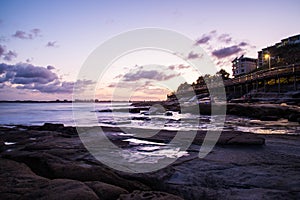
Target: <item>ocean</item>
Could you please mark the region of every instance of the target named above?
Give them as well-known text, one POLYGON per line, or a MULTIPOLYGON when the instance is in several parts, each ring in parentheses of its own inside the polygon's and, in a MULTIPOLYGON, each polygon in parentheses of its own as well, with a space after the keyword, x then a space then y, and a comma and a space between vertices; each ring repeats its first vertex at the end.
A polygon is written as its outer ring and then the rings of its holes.
POLYGON ((137 127, 141 127, 149 129, 182 130, 214 130, 252 132, 258 134, 300 134, 300 128, 298 122, 290 122, 285 119, 283 119, 276 121, 262 121, 245 117, 240 117, 229 115, 227 115, 225 124, 218 123, 219 116, 196 115, 187 113, 185 114, 180 114, 177 112, 172 112, 167 115, 164 113, 156 113, 150 115, 146 113, 129 113, 128 110, 133 107, 128 103, 95 103, 91 105, 90 103, 29 103, 0 103, 0 108, 1 112, 0 117, 0 125, 4 126, 21 125, 42 125, 45 123, 60 123, 66 126, 100 126, 137 127), (76 116, 77 120, 74 119, 73 110, 76 110, 76 116))

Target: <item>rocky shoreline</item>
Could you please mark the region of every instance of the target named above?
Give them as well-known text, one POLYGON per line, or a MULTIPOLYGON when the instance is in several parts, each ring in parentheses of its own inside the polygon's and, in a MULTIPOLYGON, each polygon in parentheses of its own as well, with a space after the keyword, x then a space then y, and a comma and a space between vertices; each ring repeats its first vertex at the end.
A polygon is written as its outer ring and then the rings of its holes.
MULTIPOLYGON (((222 104, 214 103, 214 110, 215 108, 214 114, 218 114, 220 109, 222 115, 225 109, 227 115, 233 115, 247 117, 256 119, 265 120, 275 121, 282 118, 287 119, 293 122, 300 122, 300 107, 296 105, 289 105, 285 103, 278 104, 270 103, 230 103, 222 104)), ((186 112, 198 114, 205 115, 211 115, 211 111, 212 105, 211 103, 187 104, 180 105, 177 101, 164 101, 160 102, 138 102, 131 104, 136 107, 128 111, 134 113, 139 113, 146 110, 154 105, 160 105, 164 107, 166 111, 176 111, 180 112, 183 107, 186 112)))
MULTIPOLYGON (((213 151, 203 159, 198 159, 198 153, 205 133, 199 131, 193 143, 187 151, 188 155, 181 157, 174 163, 167 167, 155 172, 140 174, 125 173, 111 169, 99 162, 85 149, 74 127, 67 127, 57 124, 46 124, 42 126, 28 126, 0 127, 0 178, 1 182, 0 191, 0 199, 138 199, 223 199, 300 199, 300 176, 299 172, 300 162, 300 137, 296 135, 257 135, 249 133, 235 132, 223 132, 213 151)), ((110 135, 110 139, 116 143, 122 143, 122 147, 128 147, 130 143, 124 143, 124 139, 130 136, 119 137, 111 133, 123 131, 117 128, 103 127, 104 131, 110 135)), ((162 131, 156 136, 152 137, 148 141, 167 141, 176 133, 171 131, 162 131)))

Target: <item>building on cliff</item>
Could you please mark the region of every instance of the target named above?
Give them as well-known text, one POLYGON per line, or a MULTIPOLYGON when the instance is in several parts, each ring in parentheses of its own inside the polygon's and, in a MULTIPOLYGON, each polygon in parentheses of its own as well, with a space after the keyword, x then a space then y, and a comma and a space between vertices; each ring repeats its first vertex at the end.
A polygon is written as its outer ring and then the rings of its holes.
POLYGON ((280 40, 282 41, 275 44, 275 45, 264 48, 260 51, 258 53, 258 68, 266 68, 264 69, 271 68, 281 66, 285 66, 295 64, 300 62, 300 34, 299 34, 280 40))
POLYGON ((249 73, 257 68, 257 59, 245 57, 244 56, 243 54, 240 58, 236 57, 232 62, 232 66, 233 76, 236 77, 244 74, 248 74, 249 73))

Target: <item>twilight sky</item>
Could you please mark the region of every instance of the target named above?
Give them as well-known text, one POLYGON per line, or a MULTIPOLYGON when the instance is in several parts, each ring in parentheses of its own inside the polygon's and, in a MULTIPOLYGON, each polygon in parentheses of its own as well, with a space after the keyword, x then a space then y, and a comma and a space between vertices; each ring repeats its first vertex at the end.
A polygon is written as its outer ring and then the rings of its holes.
MULTIPOLYGON (((27 99, 42 100, 71 99, 73 86, 76 81, 83 90, 88 89, 94 91, 91 80, 77 80, 77 75, 82 65, 93 50, 107 40, 118 34, 138 28, 153 27, 173 30, 195 40, 195 44, 203 48, 218 68, 223 68, 231 73, 231 60, 243 54, 249 57, 257 57, 257 53, 260 49, 274 44, 282 39, 299 33, 300 21, 300 4, 299 0, 260 1, 256 0, 248 1, 225 1, 219 0, 201 1, 184 0, 148 1, 144 0, 110 1, 76 0, 72 1, 64 0, 0 0, 0 100, 22 100, 27 99)), ((101 99, 111 99, 111 94, 118 82, 123 81, 122 87, 139 84, 141 86, 132 95, 132 99, 165 99, 167 93, 176 89, 182 80, 192 83, 198 76, 184 59, 162 52, 145 50, 140 52, 134 52, 114 62, 96 88, 95 97, 101 99)), ((201 59, 201 56, 191 50, 190 54, 186 55, 186 59, 201 59)))

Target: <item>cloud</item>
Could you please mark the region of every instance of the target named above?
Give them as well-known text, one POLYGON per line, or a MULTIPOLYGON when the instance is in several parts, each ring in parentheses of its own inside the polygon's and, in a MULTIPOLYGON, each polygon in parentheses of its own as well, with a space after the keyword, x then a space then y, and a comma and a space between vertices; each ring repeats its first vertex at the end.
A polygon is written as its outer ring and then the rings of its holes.
POLYGON ((186 65, 181 64, 176 67, 179 69, 187 69, 191 67, 192 66, 186 65))
POLYGON ((2 46, 0 43, 0 58, 3 54, 4 56, 4 54, 6 50, 5 46, 2 46))
POLYGON ((49 41, 46 45, 46 47, 58 47, 57 42, 58 41, 51 41, 53 42, 49 41))
POLYGON ((211 36, 204 36, 200 38, 201 39, 196 40, 196 45, 207 43, 211 38, 211 36))
POLYGON ((9 61, 14 60, 12 59, 17 57, 17 53, 13 51, 10 50, 10 51, 5 54, 4 55, 3 59, 7 61, 9 61))
POLYGON ((0 67, 0 83, 4 84, 8 87, 20 89, 24 89, 34 91, 38 91, 44 93, 72 93, 74 84, 77 84, 77 88, 83 91, 89 86, 95 82, 88 80, 80 80, 73 82, 62 81, 57 74, 51 71, 52 69, 56 69, 52 66, 43 67, 36 66, 26 63, 20 63, 13 65, 9 65, 1 62, 0 67))
POLYGON ((41 31, 41 30, 37 28, 35 28, 29 31, 34 35, 34 37, 42 36, 40 35, 41 31))
POLYGON ((241 42, 240 41, 239 46, 243 47, 244 46, 249 46, 249 44, 245 42, 241 42))
POLYGON ((156 70, 145 70, 141 69, 135 72, 128 73, 123 76, 124 81, 137 81, 142 79, 146 79, 159 81, 163 81, 168 80, 175 77, 181 75, 179 74, 165 74, 156 70))
POLYGON ((7 53, 6 46, 0 44, 0 58, 1 58, 6 61, 11 61, 15 58, 17 57, 17 53, 14 51, 9 50, 7 53))
POLYGON ((238 53, 242 51, 242 50, 238 45, 234 45, 232 46, 223 48, 216 50, 213 51, 212 54, 213 55, 218 58, 221 59, 219 58, 224 58, 238 53))
POLYGON ((191 67, 192 66, 180 64, 178 65, 172 65, 168 66, 168 69, 171 70, 178 70, 187 69, 191 67))
POLYGON ((214 30, 208 33, 209 34, 204 34, 198 39, 196 41, 195 45, 205 44, 209 42, 215 35, 216 34, 216 30, 214 30))
POLYGON ((256 47, 252 45, 246 41, 241 41, 234 38, 229 34, 227 33, 219 33, 215 30, 205 34, 204 33, 200 39, 196 40, 196 45, 201 44, 207 44, 203 46, 205 50, 211 53, 214 57, 213 59, 218 66, 222 65, 227 66, 225 65, 229 66, 231 65, 231 61, 230 56, 239 56, 241 53, 245 54, 249 48, 254 48, 256 47), (219 62, 219 59, 223 59, 224 62, 219 62), (235 54, 239 54, 239 55, 235 55, 235 54))
POLYGON ((21 39, 32 39, 32 35, 28 35, 26 32, 22 31, 16 31, 14 35, 13 33, 13 37, 15 37, 21 39))
POLYGON ((175 65, 172 65, 168 66, 168 69, 173 70, 175 69, 175 65))
POLYGON ((80 91, 82 91, 86 89, 86 87, 92 84, 94 84, 94 82, 90 80, 79 80, 75 82, 66 82, 68 81, 60 82, 56 82, 49 84, 43 84, 39 83, 32 85, 34 84, 30 84, 19 86, 17 86, 17 89, 21 89, 36 90, 43 93, 54 93, 58 94, 67 93, 72 93, 73 91, 74 86, 76 83, 76 88, 80 91))
POLYGON ((30 30, 28 33, 24 31, 18 30, 11 36, 21 39, 33 39, 39 36, 42 36, 40 35, 41 31, 41 30, 37 28, 30 30))
POLYGON ((192 51, 188 54, 187 60, 188 59, 193 59, 202 58, 203 56, 203 55, 195 53, 192 51))
POLYGON ((52 70, 56 68, 54 67, 49 65, 50 66, 47 66, 48 71, 49 70, 52 70))
POLYGON ((26 61, 28 63, 32 62, 33 58, 31 57, 32 58, 27 58, 26 61))
POLYGON ((223 42, 227 44, 231 42, 232 42, 232 37, 228 34, 222 34, 218 37, 218 41, 221 42, 223 42))

